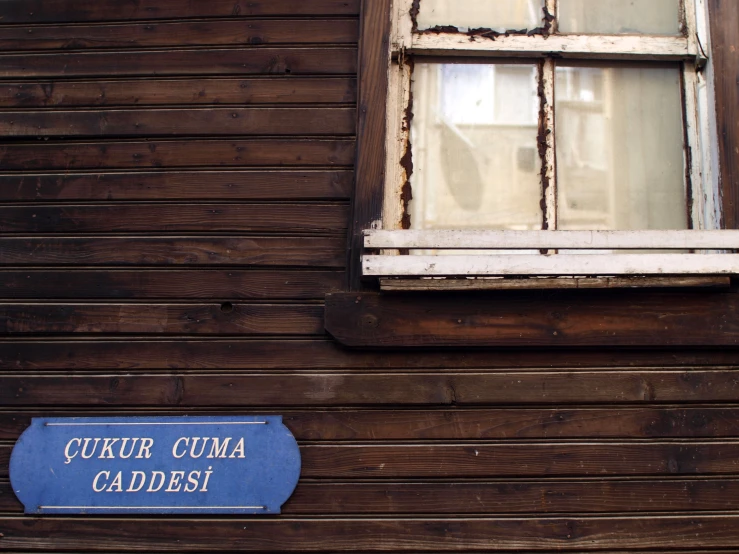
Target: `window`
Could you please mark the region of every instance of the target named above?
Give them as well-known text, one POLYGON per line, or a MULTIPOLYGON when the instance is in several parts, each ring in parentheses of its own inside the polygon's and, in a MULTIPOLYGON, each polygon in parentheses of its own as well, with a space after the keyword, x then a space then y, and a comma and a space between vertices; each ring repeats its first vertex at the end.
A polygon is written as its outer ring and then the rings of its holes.
POLYGON ((717 147, 708 120, 711 91, 704 76, 709 44, 703 0, 394 0, 389 79, 387 162, 382 230, 370 231, 363 267, 364 276, 457 276, 736 273, 739 267, 734 256, 703 252, 738 248, 736 233, 719 232, 720 204, 711 151, 717 147), (632 253, 649 247, 661 251, 654 255, 632 253), (590 251, 594 256, 576 259, 571 252, 590 251), (685 253, 702 249, 701 256, 685 253))

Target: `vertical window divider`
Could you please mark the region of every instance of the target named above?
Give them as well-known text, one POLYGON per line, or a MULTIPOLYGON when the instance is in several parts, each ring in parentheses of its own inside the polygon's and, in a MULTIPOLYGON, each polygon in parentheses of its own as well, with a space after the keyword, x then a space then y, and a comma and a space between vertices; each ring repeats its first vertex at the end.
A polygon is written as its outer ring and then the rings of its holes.
POLYGON ((542 164, 543 214, 542 230, 555 230, 557 226, 557 215, 556 204, 557 200, 556 181, 555 120, 555 71, 556 67, 554 58, 547 58, 540 64, 540 103, 541 107, 540 114, 538 144, 542 164))

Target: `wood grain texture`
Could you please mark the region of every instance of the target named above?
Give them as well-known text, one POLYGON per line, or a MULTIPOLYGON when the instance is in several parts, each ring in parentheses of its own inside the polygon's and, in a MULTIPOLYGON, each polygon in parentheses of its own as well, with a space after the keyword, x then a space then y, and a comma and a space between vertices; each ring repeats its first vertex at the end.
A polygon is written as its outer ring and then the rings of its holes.
MULTIPOLYGON (((300 445, 301 479, 321 479, 325 480, 348 479, 402 479, 433 478, 441 479, 500 478, 517 479, 523 477, 589 477, 682 476, 735 475, 737 471, 736 457, 739 452, 739 443, 626 443, 492 444, 476 443, 461 445, 435 444, 408 444, 300 445)), ((7 477, 11 446, 0 446, 0 476, 7 477)))
MULTIPOLYGON (((731 369, 739 365, 739 352, 733 349, 706 351, 678 350, 660 351, 597 349, 583 351, 570 349, 554 350, 519 349, 438 351, 388 351, 379 356, 376 352, 342 349, 331 340, 289 341, 227 341, 191 340, 184 342, 158 341, 136 342, 134 349, 127 341, 103 340, 92 342, 0 341, 0 370, 101 369, 194 369, 202 368, 239 369, 364 369, 380 372, 384 370, 422 372, 441 370, 454 382, 454 373, 507 372, 542 373, 564 386, 568 379, 581 384, 582 371, 592 373, 591 379, 604 372, 603 380, 614 372, 630 384, 624 392, 623 399, 633 398, 640 402, 654 393, 644 375, 656 376, 665 369, 676 384, 673 394, 705 380, 707 399, 734 399, 728 389, 709 392, 711 374, 721 378, 720 383, 733 386, 731 369)), ((214 294, 218 300, 235 300, 248 293, 255 300, 288 299, 293 295, 320 295, 329 287, 340 287, 340 272, 298 272, 264 271, 244 273, 223 271, 223 281, 230 273, 235 280, 236 293, 230 288, 218 289, 219 272, 147 272, 122 272, 120 286, 132 278, 157 277, 157 288, 150 293, 166 294, 166 282, 159 283, 159 276, 169 275, 174 298, 184 290, 192 298, 203 299, 208 294, 214 294), (238 285, 252 282, 252 289, 238 285), (190 285, 177 283, 188 278, 190 285)), ((442 376, 436 376, 429 381, 428 387, 440 386, 440 397, 449 402, 451 398, 442 376)), ((18 282, 31 278, 44 283, 41 272, 18 272, 18 282)), ((95 287, 95 273, 86 280, 78 283, 83 291, 95 287)), ((516 397, 500 390, 496 397, 510 404, 516 402, 516 397)), ((57 279, 72 272, 54 272, 46 270, 47 279, 57 279)), ((125 298, 130 298, 130 289, 115 290, 125 298)), ((82 293, 69 290, 69 298, 80 298, 82 293)), ((53 285, 48 285, 47 297, 54 298, 53 285)), ((413 383, 422 382, 424 375, 417 378, 410 376, 413 383)), ((512 395, 526 389, 524 385, 513 390, 512 395)), ((401 399, 413 395, 397 391, 401 399)), ((590 396, 584 395, 582 402, 591 403, 590 396)), ((523 397, 537 397, 534 390, 523 397)), ((529 377, 526 383, 536 383, 535 377, 529 377)), ((677 395, 678 401, 693 397, 677 395)), ((39 299, 29 290, 29 299, 39 299)), ((507 384, 504 374, 498 384, 507 384)), ((120 272, 108 272, 114 278, 120 272)), ((539 391, 546 398, 546 391, 539 391)))
MULTIPOLYGON (((739 507, 739 482, 735 479, 722 479, 618 480, 598 481, 581 479, 574 481, 534 481, 522 479, 499 481, 433 482, 334 482, 303 480, 282 510, 283 516, 315 516, 319 515, 348 516, 399 516, 437 514, 450 515, 559 514, 575 513, 590 514, 610 513, 736 511, 739 507)), ((0 480, 0 513, 21 514, 24 508, 13 493, 7 480, 0 480)))
POLYGON ((223 299, 227 300, 248 299, 318 299, 331 289, 337 289, 344 273, 331 271, 232 270, 173 270, 169 271, 125 270, 106 271, 102 270, 51 270, 5 271, 0 273, 0 298, 17 299, 157 299, 223 299))
POLYGON ((351 224, 348 256, 347 287, 350 291, 362 289, 361 270, 362 231, 372 227, 373 223, 381 219, 384 194, 386 123, 386 110, 388 90, 388 67, 390 60, 391 0, 362 0, 360 42, 359 48, 358 105, 356 179, 353 201, 353 215, 351 224))
POLYGON ((237 303, 217 304, 54 304, 36 305, 0 304, 0 333, 11 335, 56 334, 143 334, 166 335, 234 335, 242 336, 265 335, 323 335, 323 307, 318 305, 265 304, 253 305, 237 303))
POLYGON ((739 19, 739 4, 727 0, 708 0, 711 36, 711 57, 714 69, 716 93, 716 110, 719 141, 720 175, 724 227, 731 229, 739 229, 739 27, 736 23, 739 19))
POLYGON ((250 108, 230 107, 232 108, 136 109, 95 111, 40 111, 0 112, 0 132, 5 137, 27 138, 32 137, 129 137, 160 136, 218 136, 241 135, 280 136, 300 135, 305 136, 327 136, 352 135, 355 129, 354 108, 250 108))
POLYGON ((88 77, 93 76, 137 76, 216 75, 221 76, 238 75, 352 75, 356 73, 356 49, 348 47, 291 49, 287 48, 253 47, 247 51, 243 48, 150 50, 127 50, 120 52, 97 51, 91 52, 8 54, 0 55, 0 78, 88 77))
POLYGON ((289 77, 209 78, 153 79, 129 79, 81 81, 50 80, 42 81, 0 82, 0 108, 102 107, 164 105, 255 105, 352 103, 356 102, 356 79, 352 77, 289 77))
MULTIPOLYGON (((260 409, 261 415, 280 415, 294 436, 301 441, 367 441, 466 440, 595 439, 739 438, 739 408, 710 406, 689 407, 659 406, 631 407, 590 407, 408 409, 336 409, 332 410, 260 409)), ((180 415, 213 415, 238 414, 238 408, 114 409, 80 409, 20 409, 0 411, 0 440, 16 440, 22 431, 31 424, 31 417, 90 417, 180 415)))
POLYGON ((738 296, 732 292, 701 291, 697 292, 653 292, 643 291, 615 292, 565 291, 559 293, 533 292, 526 294, 503 292, 476 296, 473 303, 465 295, 391 295, 339 293, 328 296, 326 303, 326 330, 343 344, 351 346, 379 347, 588 346, 656 346, 707 345, 736 346, 739 342, 738 296))
POLYGON ((183 167, 310 166, 351 166, 354 158, 354 141, 350 139, 237 139, 201 140, 140 141, 53 143, 15 143, 0 145, 0 165, 3 169, 20 171, 119 168, 172 168, 183 167))
POLYGON ((64 50, 180 46, 223 46, 240 45, 245 46, 279 44, 337 44, 356 43, 358 39, 358 23, 356 19, 334 19, 330 20, 300 19, 242 19, 238 20, 152 22, 132 24, 12 26, 3 28, 0 37, 0 47, 4 51, 22 50, 26 51, 60 49, 64 50))
POLYGON ((732 548, 739 544, 739 515, 691 515, 654 517, 533 518, 395 519, 241 519, 232 521, 213 519, 164 519, 146 520, 111 518, 101 527, 100 520, 72 518, 0 518, 4 548, 34 551, 47 549, 105 551, 189 552, 194 551, 273 551, 330 552, 354 550, 365 552, 391 551, 438 552, 467 550, 477 552, 521 550, 530 551, 590 551, 608 549, 661 549, 668 545, 678 545, 681 549, 732 548))
POLYGON ((325 237, 263 237, 241 236, 219 237, 107 237, 21 238, 0 238, 0 264, 16 266, 181 266, 279 266, 341 268, 345 262, 345 239, 325 237))
POLYGON ((97 205, 93 204, 54 206, 35 205, 24 207, 0 207, 0 232, 6 235, 16 233, 100 233, 133 232, 151 233, 162 232, 232 232, 329 233, 342 234, 346 228, 348 217, 348 206, 341 204, 327 204, 307 203, 295 204, 281 203, 259 204, 212 204, 208 203, 186 204, 137 204, 122 205, 97 205))
MULTIPOLYGON (((133 353, 110 360, 84 360, 84 351, 90 349, 83 343, 73 344, 66 359, 59 357, 61 344, 36 340, 32 345, 0 342, 0 368, 11 373, 0 376, 0 402, 7 407, 62 406, 116 407, 120 406, 241 407, 245 409, 286 407, 408 406, 462 406, 488 404, 511 405, 538 404, 551 406, 569 404, 602 403, 619 404, 699 402, 737 402, 739 398, 739 378, 736 371, 669 372, 497 373, 453 374, 444 372, 399 374, 357 371, 337 373, 287 372, 226 374, 217 372, 173 374, 179 362, 167 360, 168 370, 157 374, 86 374, 64 375, 43 370, 60 368, 87 370, 114 366, 142 371, 156 364, 143 356, 153 348, 148 343, 124 344, 133 353)), ((216 356, 208 359, 187 361, 185 365, 221 369, 216 356)), ((213 342, 211 351, 229 354, 228 344, 213 342)), ((280 360, 275 354, 263 365, 281 368, 280 360)), ((186 351, 186 345, 176 345, 175 350, 186 351)))
POLYGON ((70 172, 51 174, 38 174, 25 172, 20 175, 0 175, 0 201, 39 201, 58 200, 62 201, 129 200, 338 200, 348 199, 350 195, 353 172, 349 170, 232 170, 228 171, 187 171, 107 173, 80 173, 70 172))
POLYGON ((359 13, 359 0, 213 0, 206 2, 192 2, 184 3, 180 0, 140 0, 134 4, 121 3, 117 0, 100 0, 96 1, 76 0, 5 0, 0 7, 0 15, 2 23, 69 22, 102 21, 126 21, 143 19, 196 18, 288 15, 355 15, 359 13))

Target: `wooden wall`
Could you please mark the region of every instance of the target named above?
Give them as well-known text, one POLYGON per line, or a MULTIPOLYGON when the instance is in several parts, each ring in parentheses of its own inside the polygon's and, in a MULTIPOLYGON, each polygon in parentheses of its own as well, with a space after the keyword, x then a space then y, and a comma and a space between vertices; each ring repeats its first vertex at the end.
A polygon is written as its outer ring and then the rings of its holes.
POLYGON ((358 0, 6 0, 0 4, 0 265, 0 550, 11 552, 412 551, 730 552, 739 546, 739 351, 734 348, 633 349, 628 347, 352 350, 340 347, 323 331, 325 294, 343 289, 355 151, 358 0), (280 517, 24 517, 6 478, 11 445, 35 415, 218 414, 282 414, 302 446, 302 481, 280 517))

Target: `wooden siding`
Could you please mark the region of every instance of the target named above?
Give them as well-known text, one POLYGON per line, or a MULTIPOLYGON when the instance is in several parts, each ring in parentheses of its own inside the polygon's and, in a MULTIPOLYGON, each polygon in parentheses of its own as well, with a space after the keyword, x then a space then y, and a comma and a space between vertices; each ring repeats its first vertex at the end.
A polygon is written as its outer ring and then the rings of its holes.
MULTIPOLYGON (((616 291, 556 296, 546 293, 486 293, 445 300, 412 296, 388 307, 362 289, 351 296, 336 292, 361 288, 358 251, 346 252, 380 211, 376 195, 384 169, 384 57, 388 48, 382 0, 366 0, 360 49, 360 0, 7 0, 0 3, 0 439, 0 550, 11 552, 343 552, 661 552, 736 552, 739 538, 739 349, 725 344, 735 336, 734 292, 631 293, 627 304, 616 291), (299 442, 303 460, 302 481, 279 517, 25 517, 9 485, 8 464, 13 443, 34 416, 206 415, 281 414, 299 442), (325 330, 377 338, 387 317, 411 319, 418 343, 386 350, 350 349, 337 344, 325 330), (630 337, 618 343, 589 327, 597 319, 613 318, 630 337), (502 337, 489 314, 474 336, 459 319, 506 310, 502 337), (335 299, 360 313, 345 327, 323 314, 335 299), (709 319, 714 310, 727 316, 721 326, 696 326, 695 313, 709 319), (664 331, 666 313, 682 323, 664 331), (446 348, 438 338, 445 328, 452 338, 446 348), (670 339, 659 348, 649 347, 656 336, 670 339), (633 313, 646 313, 636 334, 633 313), (351 197, 366 204, 352 213, 351 197), (573 326, 587 341, 567 336, 573 326), (355 132, 360 145, 355 174, 355 132)), ((381 335, 386 345, 397 339, 392 332, 381 335)))

